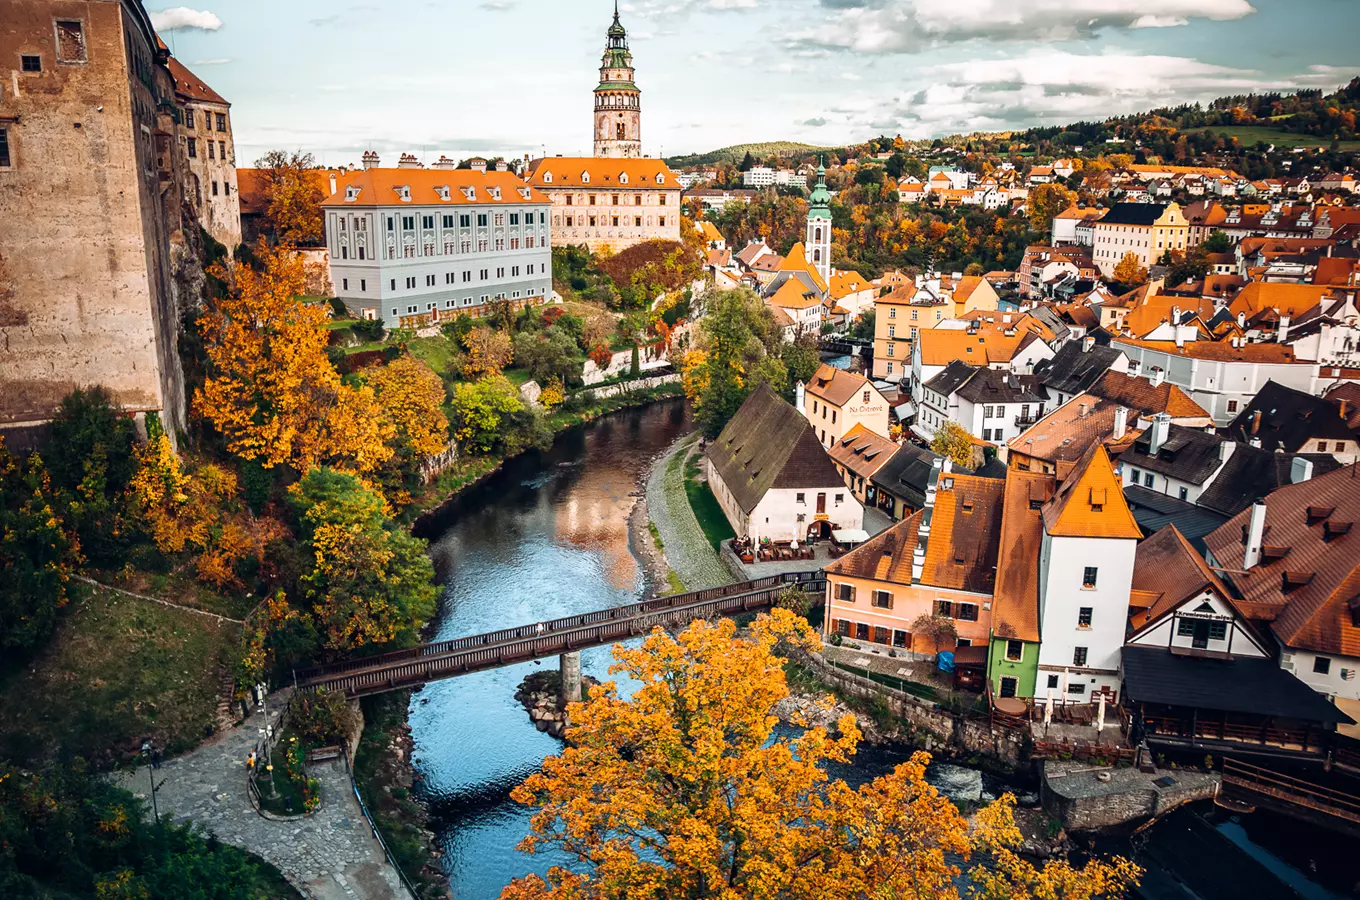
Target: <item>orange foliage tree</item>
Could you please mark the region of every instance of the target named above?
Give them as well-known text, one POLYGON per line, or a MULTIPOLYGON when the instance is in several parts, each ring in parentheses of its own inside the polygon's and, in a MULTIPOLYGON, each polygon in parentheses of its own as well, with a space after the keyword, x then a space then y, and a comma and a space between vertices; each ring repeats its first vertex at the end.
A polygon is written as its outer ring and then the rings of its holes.
POLYGON ((365 370, 365 380, 372 388, 385 418, 393 428, 394 446, 398 455, 413 459, 437 455, 446 449, 449 439, 449 424, 443 409, 445 392, 442 380, 424 362, 409 355, 404 355, 383 366, 365 370))
POLYGON ((1138 257, 1133 251, 1125 254, 1115 268, 1113 274, 1114 280, 1122 284, 1133 286, 1141 285, 1147 281, 1148 275, 1148 270, 1142 266, 1138 257))
POLYGON ((211 303, 198 321, 208 359, 207 377, 194 396, 194 408, 223 435, 228 450, 244 459, 257 460, 266 468, 286 464, 301 473, 323 463, 363 473, 374 470, 393 454, 387 443, 392 434, 369 387, 352 387, 344 383, 324 352, 329 335, 323 326, 329 315, 325 307, 300 301, 306 275, 300 258, 287 249, 273 248, 261 242, 256 249, 261 267, 216 264, 210 272, 231 285, 225 297, 211 303))
POLYGON ((929 756, 920 752, 892 772, 856 789, 828 775, 825 763, 849 761, 861 736, 852 714, 841 717, 835 733, 811 726, 796 738, 774 738, 773 706, 789 694, 778 646, 815 648, 821 643, 806 621, 784 608, 759 618, 746 638, 738 639, 734 622, 696 622, 674 638, 657 628, 638 649, 615 646, 613 672, 625 672, 641 684, 630 700, 623 699, 612 682, 592 690, 588 704, 571 704, 567 747, 511 793, 518 802, 537 808, 521 850, 563 849, 580 863, 515 880, 501 892, 503 900, 663 900, 679 897, 735 899, 909 898, 955 900, 964 894, 955 882, 961 868, 952 860, 983 852, 1002 861, 983 873, 973 896, 989 898, 1119 898, 1139 874, 1126 860, 1091 861, 1079 870, 1057 861, 1037 869, 1013 852, 1020 839, 1006 800, 986 809, 973 827, 924 777, 929 756))
POLYGON ((514 358, 513 344, 510 335, 503 330, 480 326, 472 329, 462 339, 463 346, 467 352, 462 369, 464 377, 474 380, 487 376, 499 375, 514 358))
POLYGON ((320 203, 325 199, 317 183, 314 157, 309 153, 274 150, 255 162, 263 177, 262 192, 266 203, 265 218, 275 240, 279 243, 292 246, 317 242, 322 238, 323 224, 320 203))

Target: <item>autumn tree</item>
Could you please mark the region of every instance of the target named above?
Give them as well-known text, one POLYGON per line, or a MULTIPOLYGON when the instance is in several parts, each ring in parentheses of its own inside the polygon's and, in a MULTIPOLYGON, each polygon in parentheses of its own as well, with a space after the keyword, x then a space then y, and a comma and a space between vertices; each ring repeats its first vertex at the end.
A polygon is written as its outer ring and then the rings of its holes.
POLYGON ((1130 251, 1124 255, 1113 271, 1113 277, 1116 282, 1132 287, 1144 284, 1148 277, 1148 270, 1142 266, 1138 256, 1130 251))
POLYGON ((1038 185, 1030 191, 1028 199, 1028 212, 1031 224, 1035 229, 1047 231, 1050 227, 1055 216, 1072 206, 1076 199, 1076 195, 1065 187, 1055 183, 1038 185))
POLYGON ((508 416, 524 409, 516 388, 503 376, 493 376, 474 382, 459 383, 455 386, 450 401, 454 437, 463 448, 486 452, 493 448, 501 437, 502 424, 508 416))
POLYGON ((347 652, 376 645, 412 643, 434 610, 436 592, 432 567, 423 542, 389 519, 383 498, 353 475, 326 468, 316 468, 290 489, 289 496, 301 523, 301 541, 316 565, 302 580, 307 601, 324 646, 329 650, 347 652))
POLYGON ((949 617, 939 613, 919 615, 912 623, 912 634, 930 638, 932 642, 935 652, 939 652, 942 646, 946 646, 952 649, 957 639, 957 630, 953 620, 949 617))
POLYGON ((733 621, 695 622, 674 638, 657 627, 639 648, 615 646, 612 673, 625 673, 639 686, 624 700, 613 681, 592 690, 588 703, 571 705, 566 748, 511 793, 514 799, 535 809, 523 852, 565 852, 574 863, 515 880, 501 892, 502 900, 669 900, 673 898, 837 900, 856 898, 959 899, 961 864, 984 852, 1003 862, 986 883, 985 898, 1119 899, 1139 873, 1124 860, 1092 861, 1079 870, 1056 860, 1038 870, 1014 853, 1019 841, 1008 800, 987 808, 973 828, 952 803, 925 780, 927 753, 856 789, 828 774, 827 763, 847 763, 861 736, 852 714, 841 717, 834 731, 810 725, 797 737, 775 736, 773 707, 789 693, 779 649, 818 648, 820 641, 804 619, 777 607, 739 638, 733 621))
POLYGON ((974 444, 971 436, 960 424, 948 420, 937 431, 930 445, 932 451, 950 459, 957 465, 968 468, 972 468, 974 444))
POLYGON ((0 436, 0 648, 8 654, 37 647, 52 633, 59 610, 67 604, 70 572, 81 561, 76 537, 69 532, 53 508, 49 478, 40 458, 34 455, 23 461, 11 453, 0 436))
POLYGON ((514 350, 511 338, 505 331, 484 326, 478 326, 467 332, 462 338, 462 344, 466 352, 462 367, 462 376, 474 380, 487 376, 498 375, 508 366, 514 357, 514 350))
POLYGON ((695 410, 696 421, 707 436, 716 436, 757 384, 764 381, 780 394, 789 387, 788 368, 775 354, 781 337, 768 306, 751 290, 743 288, 718 292, 709 301, 708 314, 699 322, 694 348, 683 357, 680 364, 684 388, 695 410))
POLYGON ((320 204, 326 198, 318 185, 315 171, 316 163, 312 154, 274 150, 254 162, 262 180, 261 191, 266 204, 264 216, 273 242, 290 246, 314 244, 321 240, 323 233, 323 222, 320 204))
POLYGON ((445 393, 442 380, 424 362, 407 354, 385 365, 364 370, 365 381, 371 386, 383 416, 392 427, 392 445, 398 456, 415 461, 445 452, 449 438, 449 424, 443 408, 445 393))
POLYGON ((302 261, 289 251, 258 244, 259 269, 238 263, 214 266, 213 273, 231 285, 225 297, 212 302, 198 322, 208 360, 207 377, 194 396, 194 409, 221 432, 228 450, 244 459, 259 461, 265 468, 286 464, 301 473, 324 463, 365 473, 374 470, 391 456, 392 427, 386 423, 370 387, 345 384, 326 354, 328 311, 323 306, 301 302, 305 278, 302 261))

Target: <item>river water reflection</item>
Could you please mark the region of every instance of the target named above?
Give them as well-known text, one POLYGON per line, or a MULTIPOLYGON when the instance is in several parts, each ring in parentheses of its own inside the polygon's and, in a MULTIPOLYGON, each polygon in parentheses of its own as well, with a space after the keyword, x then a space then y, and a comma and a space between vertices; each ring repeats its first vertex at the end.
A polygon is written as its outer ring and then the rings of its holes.
MULTIPOLYGON (((480 486, 467 492, 427 530, 436 570, 444 586, 434 640, 442 640, 634 602, 644 585, 642 571, 629 546, 628 522, 637 481, 655 455, 691 429, 682 401, 673 401, 621 413, 563 434, 548 452, 522 455, 480 486)), ((509 799, 509 791, 560 749, 560 742, 536 730, 512 694, 525 675, 541 667, 528 663, 433 683, 414 695, 409 709, 418 771, 457 900, 492 900, 512 878, 569 861, 546 854, 526 856, 514 848, 528 830, 530 811, 509 799)), ((988 799, 1005 787, 962 766, 934 765, 929 778, 942 790, 959 798, 988 799)), ((864 748, 852 767, 832 773, 855 783, 880 775, 907 756, 907 748, 864 748)), ((1185 882, 1159 870, 1148 900, 1215 899, 1210 892, 1181 892, 1185 882)), ((604 680, 610 660, 608 647, 583 652, 583 671, 604 680)), ((1309 897, 1334 897, 1324 889, 1321 894, 1299 891, 1309 897)), ((1296 889, 1309 878, 1296 871, 1296 889)), ((1267 843, 1271 835, 1252 835, 1267 843)))

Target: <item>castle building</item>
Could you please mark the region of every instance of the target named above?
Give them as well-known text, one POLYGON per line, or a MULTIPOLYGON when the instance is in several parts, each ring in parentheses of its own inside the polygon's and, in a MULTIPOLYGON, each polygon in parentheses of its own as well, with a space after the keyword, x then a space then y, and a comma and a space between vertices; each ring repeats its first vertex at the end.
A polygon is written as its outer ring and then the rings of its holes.
POLYGON ((594 156, 598 158, 637 158, 642 156, 640 120, 640 92, 635 83, 635 74, 625 28, 620 24, 617 3, 613 21, 607 33, 607 41, 600 69, 600 81, 594 92, 594 156))
POLYGON ((518 305, 543 303, 552 297, 548 199, 509 171, 487 171, 484 163, 472 169, 422 168, 413 163, 403 168, 371 168, 338 175, 336 192, 322 203, 331 279, 335 293, 358 317, 382 320, 387 327, 422 327, 466 313, 483 315, 492 300, 509 300, 518 305))
POLYGON ((185 393, 177 346, 182 287, 174 275, 189 242, 178 237, 190 225, 181 218, 184 169, 179 146, 175 86, 164 51, 140 0, 5 0, 0 40, 0 59, 7 61, 0 91, 0 371, 0 429, 18 433, 39 429, 72 389, 103 384, 128 414, 158 413, 170 434, 185 428, 185 393))
POLYGON ((229 103, 175 58, 168 59, 169 70, 174 78, 176 99, 181 111, 180 144, 187 167, 185 190, 204 229, 230 252, 234 252, 242 240, 241 216, 229 103))

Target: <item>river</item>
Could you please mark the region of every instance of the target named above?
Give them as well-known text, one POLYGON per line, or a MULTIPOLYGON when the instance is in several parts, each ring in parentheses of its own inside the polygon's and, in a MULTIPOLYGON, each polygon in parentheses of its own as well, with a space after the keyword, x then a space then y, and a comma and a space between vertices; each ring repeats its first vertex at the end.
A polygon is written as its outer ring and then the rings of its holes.
MULTIPOLYGON (((643 572, 629 545, 628 521, 639 480, 654 456, 692 428, 681 400, 619 413, 561 434, 550 450, 510 459, 501 471, 457 498, 430 528, 432 558, 444 588, 433 639, 442 640, 633 602, 645 587, 643 572)), ((414 762, 444 855, 443 861, 457 900, 493 900, 510 879, 570 861, 550 854, 524 855, 515 846, 528 831, 530 811, 510 800, 509 791, 562 747, 559 741, 537 731, 513 696, 517 685, 539 665, 528 663, 433 683, 412 696, 409 715, 415 746, 414 762)), ((1333 892, 1345 874, 1327 872, 1330 891, 1305 874, 1308 852, 1286 862, 1298 838, 1274 852, 1266 849, 1281 828, 1234 843, 1233 822, 1211 823, 1197 816, 1190 825, 1203 840, 1205 829, 1228 865, 1235 854, 1262 861, 1262 872, 1278 864, 1277 878, 1296 887, 1275 896, 1330 900, 1350 891, 1333 892)), ((1190 879, 1168 873, 1178 872, 1171 829, 1159 825, 1133 850, 1158 873, 1147 900, 1218 900, 1210 892, 1178 889, 1190 879)), ((956 765, 934 764, 929 778, 942 790, 956 797, 989 798, 1006 787, 991 778, 956 765)), ((852 766, 834 773, 853 782, 871 779, 906 757, 908 747, 864 748, 852 766)), ((583 671, 607 679, 609 648, 583 651, 583 671)))

